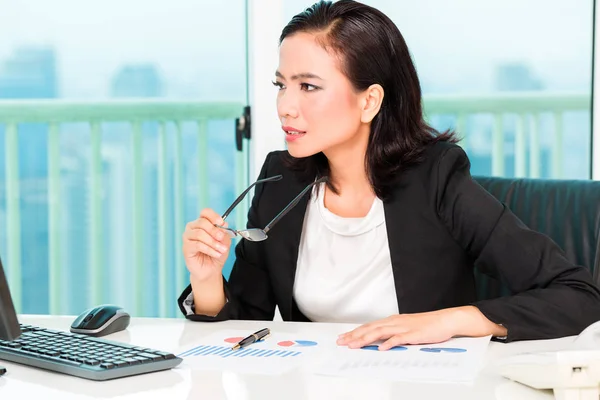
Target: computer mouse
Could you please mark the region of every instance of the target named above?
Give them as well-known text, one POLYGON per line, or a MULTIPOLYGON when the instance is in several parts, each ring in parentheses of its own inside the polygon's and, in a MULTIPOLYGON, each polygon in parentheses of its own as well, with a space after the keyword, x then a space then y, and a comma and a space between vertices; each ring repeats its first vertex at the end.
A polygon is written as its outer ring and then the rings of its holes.
POLYGON ((99 337, 103 336, 123 330, 127 328, 130 322, 130 315, 121 307, 115 305, 105 304, 90 308, 77 317, 71 326, 70 331, 76 333, 99 337))

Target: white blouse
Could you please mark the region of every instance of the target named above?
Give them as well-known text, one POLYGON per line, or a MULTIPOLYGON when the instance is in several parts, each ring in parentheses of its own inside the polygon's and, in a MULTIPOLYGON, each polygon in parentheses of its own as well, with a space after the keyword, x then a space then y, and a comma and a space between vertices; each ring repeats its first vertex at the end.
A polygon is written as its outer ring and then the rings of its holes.
POLYGON ((324 205, 325 184, 321 184, 319 190, 314 189, 306 211, 300 246, 293 294, 299 309, 306 317, 315 322, 334 322, 363 323, 387 317, 398 313, 398 308, 388 244, 383 202, 377 197, 368 213, 364 218, 346 218, 333 214, 324 205))

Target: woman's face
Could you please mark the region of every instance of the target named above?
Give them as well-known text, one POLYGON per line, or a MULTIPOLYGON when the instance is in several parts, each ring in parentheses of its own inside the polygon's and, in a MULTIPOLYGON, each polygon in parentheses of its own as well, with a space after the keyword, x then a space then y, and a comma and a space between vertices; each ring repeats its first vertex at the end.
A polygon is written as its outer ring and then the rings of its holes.
POLYGON ((287 142, 288 151, 293 157, 302 158, 321 152, 327 153, 353 145, 363 128, 361 118, 363 96, 353 88, 350 82, 340 70, 340 59, 333 53, 328 53, 315 39, 315 34, 300 32, 287 37, 280 44, 279 63, 275 83, 279 88, 277 99, 277 110, 287 142))

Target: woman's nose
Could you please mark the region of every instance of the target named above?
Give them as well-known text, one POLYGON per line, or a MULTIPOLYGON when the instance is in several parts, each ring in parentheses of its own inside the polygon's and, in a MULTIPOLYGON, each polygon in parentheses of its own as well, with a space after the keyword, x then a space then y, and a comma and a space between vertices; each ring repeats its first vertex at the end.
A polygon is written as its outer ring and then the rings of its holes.
POLYGON ((298 107, 297 102, 293 94, 288 91, 279 93, 277 101, 277 108, 280 119, 289 118, 294 118, 298 117, 298 107))

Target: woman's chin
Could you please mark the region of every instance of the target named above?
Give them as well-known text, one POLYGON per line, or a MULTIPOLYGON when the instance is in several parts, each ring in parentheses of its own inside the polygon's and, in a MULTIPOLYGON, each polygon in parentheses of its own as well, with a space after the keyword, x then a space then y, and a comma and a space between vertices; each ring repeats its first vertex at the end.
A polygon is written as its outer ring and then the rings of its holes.
POLYGON ((292 145, 287 148, 288 152, 292 157, 297 158, 304 158, 309 157, 317 153, 319 151, 311 151, 311 150, 307 148, 303 148, 299 146, 292 145))

